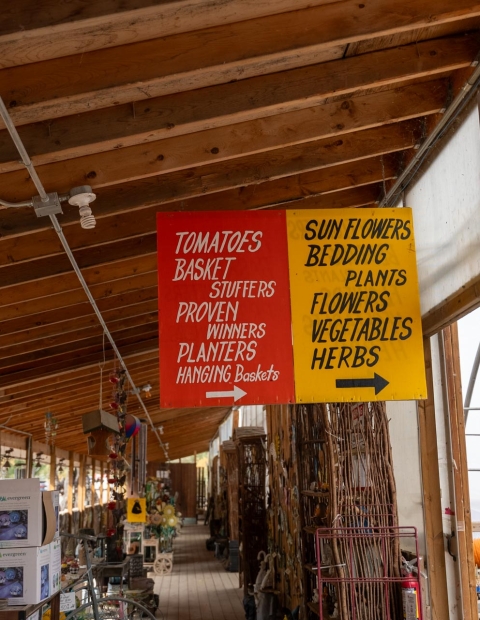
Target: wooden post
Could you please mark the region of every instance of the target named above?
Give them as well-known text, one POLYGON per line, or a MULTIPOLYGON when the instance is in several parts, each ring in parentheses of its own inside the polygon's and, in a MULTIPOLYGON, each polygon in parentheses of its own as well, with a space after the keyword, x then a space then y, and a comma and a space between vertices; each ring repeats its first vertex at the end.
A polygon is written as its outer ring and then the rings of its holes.
POLYGON ((68 486, 67 495, 67 508, 70 515, 72 514, 73 506, 73 495, 74 465, 74 453, 70 451, 69 454, 68 486))
POLYGON ((50 477, 49 484, 50 490, 55 490, 56 470, 56 450, 55 445, 51 445, 50 448, 50 477))
POLYGON ((92 457, 91 464, 92 471, 91 482, 91 500, 92 510, 95 504, 95 482, 96 464, 96 460, 92 457))
POLYGON ((100 477, 99 498, 99 502, 100 506, 103 506, 103 490, 104 470, 104 465, 103 461, 99 461, 100 465, 100 477))
POLYGON ((424 505, 428 579, 430 586, 430 594, 431 616, 432 620, 449 620, 449 611, 447 591, 445 556, 445 545, 443 531, 440 482, 438 464, 438 459, 432 363, 430 340, 424 339, 425 362, 428 398, 418 403, 422 477, 424 505))
POLYGON ((82 513, 85 509, 85 489, 86 457, 82 454, 80 457, 79 480, 78 485, 78 490, 77 494, 78 498, 78 508, 82 513))
POLYGON ((453 476, 455 488, 455 515, 458 558, 461 580, 463 615, 464 620, 473 620, 478 618, 476 590, 475 564, 473 554, 473 540, 468 479, 468 469, 466 453, 465 428, 465 422, 460 375, 460 365, 458 339, 458 327, 455 323, 443 330, 446 378, 452 458, 453 462, 453 476))
POLYGON ((33 470, 33 440, 32 436, 28 436, 26 442, 26 478, 32 478, 33 470))

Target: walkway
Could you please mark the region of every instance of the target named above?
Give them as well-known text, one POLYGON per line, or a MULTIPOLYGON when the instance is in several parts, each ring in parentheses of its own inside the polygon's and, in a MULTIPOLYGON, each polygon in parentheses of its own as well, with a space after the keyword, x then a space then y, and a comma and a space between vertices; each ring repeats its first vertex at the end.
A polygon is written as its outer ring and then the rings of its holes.
POLYGON ((174 561, 172 574, 162 577, 156 577, 155 593, 159 594, 160 608, 165 620, 245 620, 242 602, 243 590, 238 587, 238 573, 228 573, 221 562, 215 559, 212 551, 207 551, 205 542, 209 535, 209 528, 202 525, 184 526, 174 542, 174 561))

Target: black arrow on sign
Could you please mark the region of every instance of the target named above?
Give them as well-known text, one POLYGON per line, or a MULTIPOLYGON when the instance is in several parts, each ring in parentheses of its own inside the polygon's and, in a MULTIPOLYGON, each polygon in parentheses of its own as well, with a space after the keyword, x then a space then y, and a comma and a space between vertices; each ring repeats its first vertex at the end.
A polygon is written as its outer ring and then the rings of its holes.
POLYGON ((379 375, 374 372, 374 377, 370 379, 336 379, 336 388, 356 388, 375 387, 375 395, 382 391, 390 382, 379 375))

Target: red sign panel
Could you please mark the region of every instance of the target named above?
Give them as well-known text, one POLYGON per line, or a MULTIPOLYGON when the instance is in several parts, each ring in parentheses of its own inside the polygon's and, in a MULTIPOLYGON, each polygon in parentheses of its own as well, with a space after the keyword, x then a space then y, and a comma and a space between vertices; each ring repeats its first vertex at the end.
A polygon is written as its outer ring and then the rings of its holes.
POLYGON ((265 404, 294 402, 293 361, 285 211, 261 212, 161 213, 157 214, 158 244, 160 363, 160 403, 162 407, 197 407, 239 404, 265 404))

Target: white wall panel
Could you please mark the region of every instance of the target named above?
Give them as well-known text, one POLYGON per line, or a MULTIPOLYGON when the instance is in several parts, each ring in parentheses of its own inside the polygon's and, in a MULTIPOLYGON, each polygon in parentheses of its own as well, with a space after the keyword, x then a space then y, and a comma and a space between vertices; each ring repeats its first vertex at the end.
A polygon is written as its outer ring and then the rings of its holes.
POLYGON ((419 449, 419 437, 417 407, 417 401, 387 401, 386 407, 392 450, 397 493, 397 500, 399 516, 399 526, 413 526, 417 528, 418 533, 420 553, 425 556, 425 543, 422 484, 421 479, 421 467, 419 449))
POLYGON ((442 302, 445 298, 459 290, 463 284, 480 274, 480 136, 478 108, 475 104, 455 133, 443 147, 441 151, 426 171, 407 192, 405 205, 413 208, 420 289, 421 309, 423 314, 442 302))

